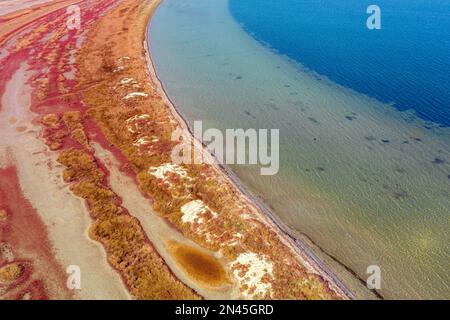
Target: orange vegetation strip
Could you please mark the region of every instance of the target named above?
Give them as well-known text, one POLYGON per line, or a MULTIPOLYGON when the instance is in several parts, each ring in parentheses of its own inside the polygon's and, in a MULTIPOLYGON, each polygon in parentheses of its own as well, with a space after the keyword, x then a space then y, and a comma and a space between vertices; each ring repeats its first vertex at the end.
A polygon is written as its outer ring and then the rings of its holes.
POLYGON ((295 256, 294 252, 282 241, 276 229, 261 221, 254 206, 247 201, 236 187, 217 166, 206 165, 186 165, 179 168, 186 172, 186 176, 168 172, 163 179, 151 174, 151 170, 171 163, 171 153, 174 143, 171 139, 172 133, 181 126, 169 107, 164 102, 156 89, 156 83, 149 80, 142 46, 148 20, 159 1, 152 1, 152 5, 140 0, 127 0, 105 19, 100 20, 92 31, 80 53, 80 87, 84 88, 93 83, 97 85, 83 91, 82 101, 90 108, 86 114, 94 119, 108 140, 118 148, 130 163, 142 191, 153 200, 154 208, 186 236, 204 247, 221 253, 232 265, 234 275, 244 281, 239 286, 243 297, 285 299, 334 299, 339 297, 326 281, 318 275, 308 272, 295 256), (182 220, 181 207, 193 201, 199 201, 205 204, 205 209, 201 212, 202 218, 188 223, 182 220), (261 271, 261 288, 270 288, 270 290, 260 290, 255 286, 248 288, 250 281, 245 282, 250 268, 258 265, 258 261, 268 261, 269 266, 261 271), (246 257, 251 257, 256 263, 246 265, 246 257))

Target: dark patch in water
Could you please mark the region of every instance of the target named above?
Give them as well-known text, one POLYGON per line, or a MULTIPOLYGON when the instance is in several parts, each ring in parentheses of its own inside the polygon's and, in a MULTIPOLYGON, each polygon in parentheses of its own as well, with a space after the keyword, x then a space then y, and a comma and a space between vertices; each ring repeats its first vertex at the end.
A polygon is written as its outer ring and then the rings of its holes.
POLYGON ((391 140, 385 139, 381 140, 381 141, 386 144, 391 142, 389 141, 391 140))
POLYGON ((356 117, 352 116, 347 116, 349 115, 345 116, 346 119, 350 121, 352 121, 356 119, 356 117))
POLYGON ((404 168, 398 167, 394 169, 396 170, 395 171, 398 173, 405 173, 406 171, 404 168))
POLYGON ((319 124, 319 122, 317 121, 318 120, 313 117, 308 117, 308 121, 309 119, 312 123, 317 124, 319 124))
POLYGON ((290 85, 286 85, 288 84, 284 85, 285 88, 290 88, 290 85))
POLYGON ((253 117, 251 118, 256 119, 256 117, 250 112, 246 110, 246 111, 243 112, 248 116, 253 117))
POLYGON ((277 104, 273 103, 266 103, 265 106, 270 107, 272 109, 277 111, 281 109, 275 105, 277 104))
POLYGON ((240 76, 237 76, 233 79, 236 80, 240 80, 244 77, 240 76))
POLYGON ((404 199, 410 196, 408 194, 407 192, 403 190, 398 190, 400 191, 394 191, 393 194, 394 198, 397 199, 404 199))
POLYGON ((409 144, 409 141, 407 140, 405 140, 401 143, 404 144, 409 144))
POLYGON ((298 92, 291 92, 290 94, 291 96, 295 96, 298 95, 298 92))
POLYGON ((325 171, 325 168, 323 167, 317 167, 317 170, 321 172, 325 171))
POLYGON ((392 196, 396 199, 404 199, 409 197, 409 194, 401 188, 398 184, 394 187, 390 187, 390 186, 384 183, 382 185, 383 189, 387 190, 387 191, 391 192, 392 196))
POLYGON ((365 177, 359 176, 359 180, 365 183, 369 182, 368 181, 365 177))
POLYGON ((433 163, 438 165, 445 164, 445 161, 444 160, 439 158, 435 158, 433 161, 433 163))
POLYGON ((422 142, 422 139, 421 139, 417 137, 412 137, 412 139, 418 142, 422 142))

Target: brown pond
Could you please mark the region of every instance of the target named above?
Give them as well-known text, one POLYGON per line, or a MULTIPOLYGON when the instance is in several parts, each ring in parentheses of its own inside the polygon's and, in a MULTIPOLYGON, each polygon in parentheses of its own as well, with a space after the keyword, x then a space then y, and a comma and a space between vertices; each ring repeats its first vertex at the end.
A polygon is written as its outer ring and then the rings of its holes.
POLYGON ((222 264, 218 259, 211 255, 196 248, 173 241, 171 241, 168 246, 170 251, 175 259, 175 260, 186 273, 193 279, 204 284, 215 287, 230 283, 228 276, 222 264))

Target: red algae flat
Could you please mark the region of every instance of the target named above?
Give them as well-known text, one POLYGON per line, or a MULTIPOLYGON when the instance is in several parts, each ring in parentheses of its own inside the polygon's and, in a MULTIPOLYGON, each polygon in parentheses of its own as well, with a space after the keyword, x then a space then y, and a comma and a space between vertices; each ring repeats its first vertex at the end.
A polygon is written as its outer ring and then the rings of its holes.
MULTIPOLYGON (((5 169, 0 169, 0 208, 8 213, 7 219, 0 224, 0 244, 7 246, 12 249, 12 256, 2 257, 0 260, 0 267, 4 270, 9 266, 15 266, 20 268, 25 275, 25 270, 32 270, 29 278, 14 284, 14 288, 9 288, 5 295, 8 296, 8 291, 15 291, 12 289, 19 289, 18 284, 32 288, 32 281, 36 280, 40 280, 43 288, 39 288, 39 292, 45 291, 45 296, 56 298, 68 298, 71 296, 66 287, 66 278, 65 271, 58 263, 55 259, 47 235, 47 230, 36 211, 25 198, 23 198, 16 171, 14 167, 10 167, 5 169), (30 261, 26 264, 20 264, 23 259, 30 261)), ((31 295, 31 299, 38 298, 31 295)), ((18 279, 23 275, 19 274, 18 279)))
MULTIPOLYGON (((66 10, 68 5, 76 3, 82 6, 83 29, 87 30, 99 17, 119 1, 80 2, 81 1, 53 1, 0 17, 0 41, 3 50, 0 59, 0 115, 2 119, 0 148, 0 209, 7 214, 0 221, 1 267, 9 263, 3 274, 11 274, 11 266, 19 261, 26 261, 25 275, 29 273, 29 277, 5 288, 0 287, 0 299, 63 299, 88 296, 96 298, 95 292, 114 298, 128 298, 129 294, 121 291, 123 285, 118 277, 105 272, 101 282, 103 286, 91 292, 84 291, 75 295, 67 289, 65 268, 68 264, 61 265, 61 257, 66 262, 83 263, 87 272, 92 268, 101 272, 107 265, 103 256, 96 253, 91 241, 85 239, 85 230, 80 230, 85 220, 70 216, 70 212, 78 207, 77 215, 85 215, 85 209, 76 205, 79 200, 74 197, 70 208, 64 208, 60 218, 54 215, 63 204, 57 202, 67 197, 66 192, 51 185, 61 185, 51 154, 41 147, 47 138, 40 121, 49 111, 56 112, 61 119, 69 111, 75 111, 82 108, 78 95, 71 93, 76 81, 60 78, 62 73, 75 66, 73 59, 69 59, 69 55, 75 52, 82 39, 81 31, 68 31, 66 24, 67 17, 66 10), (84 252, 72 252, 70 246, 61 244, 66 240, 60 231, 69 216, 72 221, 70 228, 80 231, 72 243, 83 244, 84 252), (30 189, 28 184, 36 186, 36 178, 30 176, 30 166, 35 167, 37 173, 50 178, 42 181, 42 195, 37 188, 30 189), (58 248, 68 248, 56 256, 50 236, 58 248), (99 258, 91 263, 87 262, 83 255, 99 258), (121 284, 105 285, 108 279, 117 281, 121 284), (48 204, 43 205, 38 196, 48 198, 48 204), (55 190, 47 195, 44 190, 55 190), (20 163, 15 161, 19 152, 20 163)), ((83 131, 79 128, 71 128, 66 120, 63 125, 65 132, 54 132, 49 135, 54 139, 61 137, 60 146, 53 145, 53 149, 75 147, 79 148, 86 147, 83 131)), ((85 284, 84 287, 95 288, 95 284, 85 284)))

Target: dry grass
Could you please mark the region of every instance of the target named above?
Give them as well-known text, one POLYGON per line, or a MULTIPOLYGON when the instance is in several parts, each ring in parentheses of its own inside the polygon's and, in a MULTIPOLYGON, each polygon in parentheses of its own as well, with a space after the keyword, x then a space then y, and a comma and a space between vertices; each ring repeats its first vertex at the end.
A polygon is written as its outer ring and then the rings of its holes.
POLYGON ((23 266, 17 263, 12 263, 7 265, 0 268, 0 284, 3 283, 9 283, 18 280, 21 276, 24 270, 23 266))
POLYGON ((80 111, 73 111, 64 113, 63 117, 63 121, 71 135, 72 139, 76 141, 86 149, 91 150, 89 143, 82 124, 83 119, 80 111))
POLYGON ((58 115, 56 114, 48 114, 44 116, 41 121, 45 126, 54 128, 58 127, 59 122, 60 120, 58 115))
POLYGON ((63 141, 68 134, 67 130, 62 125, 59 115, 55 114, 49 114, 44 116, 41 120, 41 122, 44 126, 42 134, 45 140, 47 145, 49 146, 50 150, 55 151, 61 149, 63 145, 63 141))

